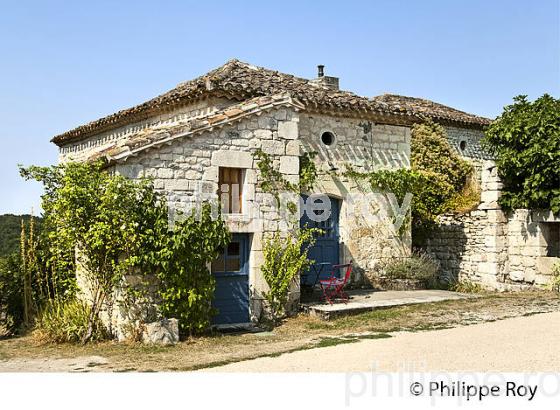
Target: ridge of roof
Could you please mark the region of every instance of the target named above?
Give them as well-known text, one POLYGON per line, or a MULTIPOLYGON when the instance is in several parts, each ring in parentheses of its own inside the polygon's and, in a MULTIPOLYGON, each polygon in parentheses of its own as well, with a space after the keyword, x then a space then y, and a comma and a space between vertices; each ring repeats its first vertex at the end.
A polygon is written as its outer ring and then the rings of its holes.
POLYGON ((482 125, 489 125, 492 120, 484 117, 468 113, 443 104, 426 99, 417 97, 413 97, 388 93, 380 95, 372 98, 372 99, 380 102, 384 102, 392 106, 397 107, 401 106, 405 109, 412 112, 417 116, 422 117, 429 117, 438 120, 447 120, 454 121, 461 120, 465 122, 476 122, 482 125))
MULTIPOLYGON (((417 122, 419 109, 410 104, 396 103, 391 99, 377 97, 371 98, 359 96, 351 92, 331 89, 306 79, 256 66, 234 59, 203 75, 189 81, 180 83, 174 88, 141 104, 117 112, 55 136, 51 141, 60 146, 94 134, 128 124, 134 121, 141 121, 156 113, 207 97, 222 97, 240 101, 260 96, 288 93, 303 104, 311 111, 323 110, 354 112, 364 116, 370 115, 382 118, 397 118, 401 122, 417 122)), ((484 127, 490 121, 471 114, 455 115, 450 114, 443 116, 433 113, 432 118, 473 127, 484 127)))

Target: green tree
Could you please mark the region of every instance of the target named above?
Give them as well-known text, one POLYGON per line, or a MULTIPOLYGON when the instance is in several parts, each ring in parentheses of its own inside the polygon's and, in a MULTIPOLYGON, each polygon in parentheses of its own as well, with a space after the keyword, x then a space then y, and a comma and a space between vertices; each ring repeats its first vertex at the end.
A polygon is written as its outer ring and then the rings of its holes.
POLYGON ((158 279, 157 293, 163 302, 160 306, 160 314, 177 316, 182 321, 181 326, 191 333, 198 332, 207 326, 211 318, 210 305, 214 288, 213 279, 205 265, 217 255, 217 250, 227 242, 229 235, 221 218, 211 221, 209 206, 204 207, 200 221, 193 216, 177 224, 175 230, 171 231, 168 222, 168 208, 164 197, 156 192, 150 180, 135 181, 105 172, 101 164, 71 163, 48 168, 32 167, 21 171, 24 177, 42 181, 46 187, 42 200, 47 251, 45 255, 51 267, 48 283, 52 284, 51 298, 58 302, 62 300, 72 301, 76 287, 75 268, 83 276, 91 306, 88 327, 82 341, 89 341, 99 320, 101 311, 106 310, 111 315, 117 292, 125 291, 125 302, 145 299, 148 294, 154 277, 158 279), (128 278, 137 278, 133 287, 128 278), (69 269, 60 278, 63 268, 69 269))
POLYGON ((500 205, 505 209, 529 208, 538 209, 550 209, 556 214, 560 214, 560 100, 546 94, 531 103, 526 96, 518 96, 514 98, 514 103, 505 107, 503 112, 487 129, 484 142, 486 149, 494 155, 499 174, 504 184, 500 205))

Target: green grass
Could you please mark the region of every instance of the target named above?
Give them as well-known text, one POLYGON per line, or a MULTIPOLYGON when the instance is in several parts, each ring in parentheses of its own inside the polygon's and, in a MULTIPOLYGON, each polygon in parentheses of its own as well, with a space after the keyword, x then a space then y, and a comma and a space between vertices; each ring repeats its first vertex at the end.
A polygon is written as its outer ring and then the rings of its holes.
POLYGON ((323 337, 312 343, 283 351, 258 355, 252 357, 241 359, 237 359, 233 358, 228 360, 217 361, 209 363, 191 366, 179 369, 175 368, 172 370, 193 371, 218 367, 233 363, 262 358, 275 358, 286 354, 318 348, 323 348, 346 344, 355 343, 363 339, 380 339, 392 337, 391 335, 384 333, 378 333, 376 334, 372 334, 342 337, 323 337))
POLYGON ((362 335, 358 337, 360 340, 363 339, 380 339, 389 338, 393 337, 389 334, 387 333, 375 333, 377 334, 362 335))
POLYGON ((320 348, 336 346, 342 344, 356 343, 359 340, 356 338, 343 338, 333 337, 330 337, 326 338, 322 338, 312 347, 316 348, 320 348))

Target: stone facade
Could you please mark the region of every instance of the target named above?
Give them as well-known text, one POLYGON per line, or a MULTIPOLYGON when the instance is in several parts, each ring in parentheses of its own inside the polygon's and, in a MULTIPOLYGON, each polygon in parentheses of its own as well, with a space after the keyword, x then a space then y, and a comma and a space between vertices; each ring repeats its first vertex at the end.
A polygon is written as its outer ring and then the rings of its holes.
POLYGON ((59 152, 59 162, 74 161, 82 161, 86 159, 94 153, 101 150, 111 143, 115 141, 124 139, 133 134, 159 125, 176 123, 187 119, 194 118, 206 115, 228 106, 232 104, 230 100, 219 98, 210 98, 205 100, 190 104, 152 116, 144 120, 135 122, 127 125, 101 132, 88 138, 79 141, 66 144, 60 147, 59 152))
MULTIPOLYGON (((482 163, 485 158, 480 146, 481 130, 490 120, 426 100, 393 95, 366 98, 338 88, 338 79, 320 74, 318 79, 308 80, 232 60, 221 67, 137 106, 113 114, 54 137, 53 142, 60 146, 60 162, 104 159, 112 171, 133 179, 145 177, 152 178, 156 188, 167 197, 171 215, 175 217, 177 211, 188 211, 197 201, 218 200, 220 167, 242 169, 242 212, 225 215, 230 232, 249 234, 249 279, 251 320, 258 320, 263 313, 263 293, 268 289, 260 271, 263 260, 263 240, 269 233, 280 232, 286 235, 300 224, 298 215, 292 217, 283 206, 277 207, 273 196, 260 188, 259 174, 253 154, 259 149, 270 155, 283 178, 295 184, 299 182, 299 160, 303 152, 316 152, 315 162, 319 173, 314 192, 326 195, 340 204, 338 232, 340 262, 354 261, 354 283, 363 284, 374 278, 385 260, 411 255, 411 228, 399 229, 394 222, 403 222, 402 208, 390 195, 371 192, 371 188, 346 176, 349 168, 358 171, 405 168, 410 166, 410 127, 426 116, 445 125, 451 143, 464 157, 474 161, 482 177, 482 163)), ((295 308, 299 299, 299 284, 289 294, 295 308)), ((438 246, 436 238, 430 246, 438 246)))
POLYGON ((482 130, 477 129, 446 126, 445 128, 450 145, 464 158, 472 163, 475 169, 479 181, 480 183, 484 162, 492 159, 490 155, 484 151, 481 141, 482 141, 484 134, 482 130))
POLYGON ((408 168, 410 164, 410 127, 374 124, 369 121, 331 117, 323 115, 310 115, 302 114, 300 121, 300 139, 304 150, 318 153, 316 161, 319 172, 316 190, 331 197, 342 199, 339 225, 340 229, 340 260, 354 262, 353 284, 370 284, 372 279, 376 277, 383 262, 394 257, 405 257, 410 255, 411 241, 410 228, 400 233, 395 231, 390 222, 395 213, 382 198, 376 199, 369 197, 371 187, 360 184, 344 175, 349 164, 356 171, 365 172, 377 169, 391 169, 408 168), (335 138, 333 144, 328 146, 322 143, 320 137, 323 132, 331 132, 335 138), (380 208, 370 211, 380 218, 366 218, 364 207, 369 209, 373 203, 380 208))
MULTIPOLYGON (((410 231, 398 235, 387 226, 387 221, 376 220, 374 224, 368 223, 358 211, 363 205, 362 196, 369 190, 344 176, 347 166, 363 171, 380 168, 396 169, 409 166, 410 146, 410 128, 400 126, 374 125, 370 122, 350 118, 303 114, 289 108, 280 108, 256 115, 234 124, 190 138, 178 139, 172 143, 139 154, 111 166, 115 172, 132 179, 145 177, 152 178, 156 189, 165 194, 171 210, 186 211, 198 199, 217 199, 219 167, 231 167, 244 169, 242 214, 227 215, 226 221, 231 233, 249 233, 251 237, 249 264, 249 276, 252 319, 257 320, 262 314, 262 294, 268 288, 260 273, 260 267, 263 261, 262 241, 267 234, 278 231, 285 232, 298 226, 300 221, 291 217, 283 210, 276 207, 272 196, 260 190, 258 169, 252 155, 258 148, 270 155, 284 178, 293 183, 299 180, 299 157, 303 151, 319 153, 315 159, 319 174, 316 191, 340 200, 340 261, 353 260, 356 266, 353 282, 361 283, 376 270, 380 262, 394 256, 407 256, 410 252, 410 231), (336 137, 333 146, 327 146, 321 142, 322 132, 330 132, 336 137), (356 195, 357 199, 347 200, 352 195, 356 195)), ((104 145, 97 144, 106 137, 94 136, 69 150, 61 150, 61 161, 80 160, 89 156, 104 145)), ((299 288, 293 288, 291 298, 295 303, 299 299, 299 288)), ((131 131, 125 128, 117 135, 128 135, 131 131)), ((145 123, 157 123, 158 119, 154 118, 145 123)), ((197 105, 197 111, 206 112, 197 105)), ((131 128, 135 129, 139 126, 132 123, 131 128)), ((187 107, 186 112, 196 111, 187 107)))

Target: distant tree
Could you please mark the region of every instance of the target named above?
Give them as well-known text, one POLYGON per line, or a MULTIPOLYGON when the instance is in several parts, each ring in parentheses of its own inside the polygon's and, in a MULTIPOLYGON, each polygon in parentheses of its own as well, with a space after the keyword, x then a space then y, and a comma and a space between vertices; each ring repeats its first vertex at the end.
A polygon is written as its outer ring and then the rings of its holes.
MULTIPOLYGON (((20 215, 6 214, 4 215, 0 215, 0 257, 10 256, 15 252, 19 252, 20 235, 21 227, 21 221, 23 220, 25 224, 28 224, 31 217, 31 215, 20 215)), ((34 217, 36 228, 39 228, 41 218, 37 217, 34 217)))

